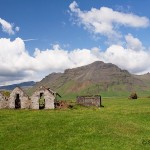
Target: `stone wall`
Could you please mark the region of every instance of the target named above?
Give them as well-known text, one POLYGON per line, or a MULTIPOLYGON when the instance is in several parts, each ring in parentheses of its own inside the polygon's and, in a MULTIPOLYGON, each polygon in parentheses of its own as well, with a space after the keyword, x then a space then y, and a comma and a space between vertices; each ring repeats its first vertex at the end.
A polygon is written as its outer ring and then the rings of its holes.
POLYGON ((0 109, 3 109, 8 107, 8 99, 4 96, 2 95, 4 94, 0 93, 0 109))
POLYGON ((41 87, 36 91, 35 91, 31 97, 31 109, 39 109, 39 103, 40 95, 42 92, 45 100, 45 108, 43 109, 54 109, 54 103, 55 97, 50 91, 43 87, 41 87))
POLYGON ((21 107, 21 109, 28 109, 30 104, 29 98, 24 92, 21 88, 17 87, 11 92, 8 102, 8 107, 11 108, 15 108, 15 103, 16 95, 19 94, 20 103, 21 107))
POLYGON ((51 91, 50 90, 45 88, 46 87, 41 87, 35 92, 33 94, 29 99, 28 95, 21 89, 22 88, 16 87, 11 93, 9 98, 8 99, 4 97, 2 93, 0 93, 0 109, 5 108, 9 108, 13 109, 17 108, 24 109, 39 109, 39 101, 41 92, 43 94, 44 104, 44 109, 54 109, 54 102, 56 95, 56 94, 51 91), (19 107, 16 107, 16 100, 17 100, 19 99, 19 103, 18 101, 19 107), (17 95, 19 98, 17 99, 17 95))
POLYGON ((79 104, 86 106, 95 106, 100 107, 101 105, 101 96, 100 95, 97 95, 93 96, 77 96, 76 102, 79 104))

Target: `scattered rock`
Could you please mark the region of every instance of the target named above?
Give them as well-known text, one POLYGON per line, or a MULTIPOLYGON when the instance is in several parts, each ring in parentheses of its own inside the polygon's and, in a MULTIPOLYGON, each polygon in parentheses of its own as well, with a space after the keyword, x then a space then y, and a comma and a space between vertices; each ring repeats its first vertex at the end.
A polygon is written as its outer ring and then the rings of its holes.
POLYGON ((132 99, 137 99, 138 97, 136 93, 134 92, 133 94, 132 92, 129 98, 132 99))

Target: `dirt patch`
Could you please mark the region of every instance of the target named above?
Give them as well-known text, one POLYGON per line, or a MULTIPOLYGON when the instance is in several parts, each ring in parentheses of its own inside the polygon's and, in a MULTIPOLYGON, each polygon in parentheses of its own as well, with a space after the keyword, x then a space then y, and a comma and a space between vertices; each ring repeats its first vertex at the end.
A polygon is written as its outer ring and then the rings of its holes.
POLYGON ((65 101, 61 100, 63 101, 56 101, 55 104, 54 104, 56 109, 62 109, 73 108, 73 105, 69 104, 65 101))

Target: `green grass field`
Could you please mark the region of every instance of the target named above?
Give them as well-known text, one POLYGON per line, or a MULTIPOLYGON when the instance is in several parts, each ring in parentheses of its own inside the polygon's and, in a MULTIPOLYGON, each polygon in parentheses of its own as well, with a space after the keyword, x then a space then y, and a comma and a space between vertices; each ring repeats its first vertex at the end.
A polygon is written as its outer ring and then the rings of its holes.
POLYGON ((62 110, 0 110, 0 150, 149 150, 150 148, 150 99, 146 98, 141 98, 137 100, 121 99, 117 98, 105 98, 103 101, 104 108, 99 109, 94 107, 90 108, 76 106, 72 109, 62 110))

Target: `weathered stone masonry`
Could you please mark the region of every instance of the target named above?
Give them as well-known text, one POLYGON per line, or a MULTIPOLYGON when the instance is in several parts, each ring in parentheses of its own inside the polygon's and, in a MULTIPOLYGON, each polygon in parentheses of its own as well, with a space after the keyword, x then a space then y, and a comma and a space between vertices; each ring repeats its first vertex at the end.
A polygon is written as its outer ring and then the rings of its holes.
POLYGON ((99 95, 93 95, 95 96, 91 95, 89 96, 77 96, 76 102, 78 102, 76 103, 81 105, 88 106, 92 106, 101 107, 102 106, 101 101, 101 96, 99 95))
POLYGON ((8 100, 0 91, 0 109, 5 108, 9 107, 8 106, 8 100))
POLYGON ((15 108, 28 109, 30 105, 29 97, 28 96, 21 88, 17 87, 11 92, 8 102, 8 108, 15 108))
POLYGON ((54 109, 54 103, 55 97, 53 93, 49 90, 42 86, 43 87, 41 87, 35 91, 31 97, 31 109, 39 109, 39 100, 41 95, 43 95, 44 101, 45 101, 44 108, 45 109, 54 109))
POLYGON ((36 90, 30 98, 29 97, 21 88, 17 87, 12 91, 9 98, 8 99, 4 97, 2 93, 0 93, 0 109, 6 108, 15 109, 54 109, 54 105, 56 98, 57 95, 60 96, 59 94, 55 92, 50 89, 44 88, 46 87, 41 86, 36 90), (40 106, 40 102, 41 98, 43 100, 42 107, 40 106))

